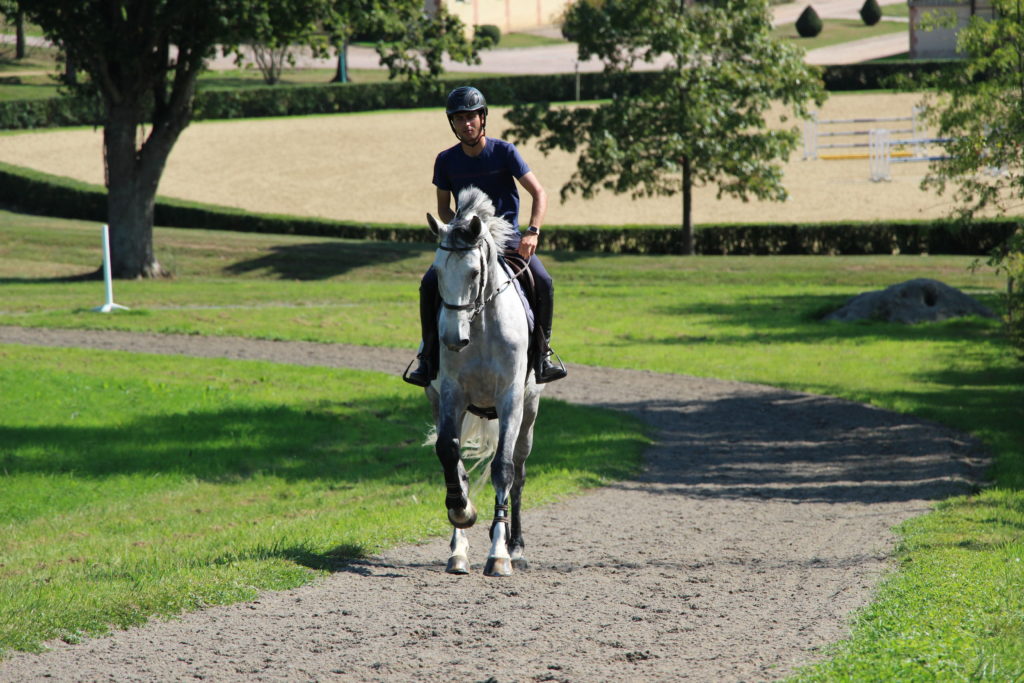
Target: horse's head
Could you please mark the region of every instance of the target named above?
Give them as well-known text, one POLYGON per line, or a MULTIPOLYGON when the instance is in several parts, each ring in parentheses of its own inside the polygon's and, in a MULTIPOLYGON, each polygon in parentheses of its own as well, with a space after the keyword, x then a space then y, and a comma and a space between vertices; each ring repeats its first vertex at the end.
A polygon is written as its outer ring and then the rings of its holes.
POLYGON ((450 223, 442 225, 428 213, 428 223, 432 231, 438 235, 439 243, 434 262, 442 308, 439 324, 440 341, 452 351, 459 351, 469 344, 471 324, 482 308, 487 267, 486 258, 489 243, 482 237, 484 233, 481 219, 474 215, 467 221, 457 218, 450 223))
POLYGON ((493 206, 485 193, 471 186, 460 192, 458 199, 458 212, 450 223, 442 224, 428 213, 428 225, 439 241, 434 263, 443 307, 439 322, 440 341, 452 351, 460 351, 468 345, 470 340, 470 327, 483 308, 487 289, 491 281, 490 273, 496 260, 498 239, 504 240, 511 228, 503 219, 495 217, 493 206))

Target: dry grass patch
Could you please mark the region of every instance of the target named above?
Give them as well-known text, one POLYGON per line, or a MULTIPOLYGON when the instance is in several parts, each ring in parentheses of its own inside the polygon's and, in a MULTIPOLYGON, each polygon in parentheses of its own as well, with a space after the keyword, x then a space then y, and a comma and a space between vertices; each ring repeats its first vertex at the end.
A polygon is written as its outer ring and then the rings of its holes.
MULTIPOLYGON (((433 211, 432 165, 437 152, 455 142, 440 109, 366 114, 195 123, 187 129, 172 154, 161 185, 161 195, 267 213, 279 213, 376 222, 421 223, 426 211, 433 211)), ((894 164, 891 183, 871 183, 867 159, 844 161, 802 161, 799 150, 785 166, 785 182, 791 198, 783 203, 715 199, 715 186, 696 190, 694 220, 699 223, 939 218, 952 208, 949 199, 918 189, 928 164, 894 164)), ((557 200, 558 191, 575 170, 575 157, 559 152, 546 157, 530 145, 523 147, 524 155, 552 196, 548 217, 549 224, 678 224, 681 213, 681 197, 636 200, 607 192, 588 202, 576 197, 563 204, 557 200)), ((79 129, 0 136, 0 160, 101 185, 103 181, 101 130, 79 129)), ((914 94, 834 94, 821 109, 821 118, 905 117, 922 96, 914 94)), ((494 108, 489 123, 490 134, 500 135, 507 127, 502 108, 494 108)), ((903 123, 876 126, 905 127, 903 123)))

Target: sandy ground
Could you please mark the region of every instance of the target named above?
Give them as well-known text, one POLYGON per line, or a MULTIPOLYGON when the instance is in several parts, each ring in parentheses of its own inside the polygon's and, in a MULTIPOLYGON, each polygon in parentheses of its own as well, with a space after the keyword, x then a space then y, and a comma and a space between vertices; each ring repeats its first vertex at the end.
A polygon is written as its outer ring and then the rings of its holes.
MULTIPOLYGON (((426 212, 436 210, 431 173, 436 152, 455 143, 441 111, 388 112, 390 113, 195 123, 186 130, 171 156, 159 190, 162 195, 265 212, 378 222, 420 223, 426 212)), ((950 201, 921 191, 918 186, 928 166, 924 162, 892 165, 892 182, 871 182, 867 158, 845 161, 803 161, 799 150, 785 167, 785 185, 791 197, 784 203, 716 199, 716 187, 699 188, 695 193, 694 218, 695 223, 935 218, 948 214, 950 201)), ((575 170, 575 157, 559 152, 546 157, 528 144, 522 153, 551 196, 547 224, 678 224, 681 219, 681 197, 636 200, 604 191, 591 201, 574 198, 560 204, 557 193, 575 170)), ((0 160, 102 185, 101 130, 83 129, 0 136, 0 160)), ((833 94, 819 113, 821 119, 908 117, 921 96, 913 94, 833 94)), ((832 126, 830 130, 909 127, 905 122, 832 126)), ((502 110, 496 108, 488 125, 491 133, 501 135, 507 127, 502 110)), ((867 148, 848 151, 867 155, 867 148)), ((866 142, 866 137, 844 139, 866 142)))
MULTIPOLYGON (((819 656, 821 647, 845 636, 851 611, 866 604, 890 560, 893 524, 927 510, 930 502, 968 489, 981 464, 977 443, 938 425, 844 401, 745 384, 642 372, 571 366, 569 379, 547 386, 549 397, 631 412, 650 423, 655 435, 643 476, 525 514, 524 527, 531 568, 506 579, 487 579, 478 572, 487 550, 484 524, 472 529, 475 573, 461 578, 444 574, 447 539, 435 539, 360 560, 302 589, 263 595, 252 603, 210 609, 74 645, 59 643, 42 655, 20 654, 0 663, 0 681, 484 681, 744 681, 777 679, 819 656)), ((87 347, 370 369, 396 374, 405 365, 406 352, 305 343, 0 327, 0 343, 87 347)))

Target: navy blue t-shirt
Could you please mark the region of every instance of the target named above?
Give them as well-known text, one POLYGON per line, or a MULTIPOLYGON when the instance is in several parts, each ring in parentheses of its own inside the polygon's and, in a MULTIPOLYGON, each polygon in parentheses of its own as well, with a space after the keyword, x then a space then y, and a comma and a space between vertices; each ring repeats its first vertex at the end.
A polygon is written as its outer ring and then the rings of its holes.
POLYGON ((513 144, 503 140, 488 137, 483 151, 477 157, 470 157, 461 149, 461 143, 441 152, 435 160, 433 182, 438 189, 450 191, 456 199, 459 191, 470 185, 476 186, 487 194, 495 205, 496 214, 502 217, 514 226, 518 228, 520 200, 516 180, 531 171, 513 144))

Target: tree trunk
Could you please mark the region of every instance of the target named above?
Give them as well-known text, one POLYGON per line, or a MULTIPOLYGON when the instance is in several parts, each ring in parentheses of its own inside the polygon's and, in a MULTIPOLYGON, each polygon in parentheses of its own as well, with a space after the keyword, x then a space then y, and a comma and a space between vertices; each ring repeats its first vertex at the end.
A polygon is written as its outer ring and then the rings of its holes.
POLYGON ((693 255, 695 250, 695 245, 693 229, 691 217, 692 213, 692 182, 691 162, 689 156, 684 156, 682 160, 682 196, 683 200, 682 235, 682 251, 684 255, 693 255))
POLYGON ((338 83, 349 83, 347 60, 348 40, 344 40, 341 46, 338 47, 338 56, 337 67, 335 75, 331 82, 338 83))
POLYGON ((107 169, 108 207, 108 221, 110 232, 111 266, 112 276, 118 278, 162 277, 168 275, 155 258, 153 247, 153 223, 156 192, 171 146, 165 143, 162 136, 152 135, 143 150, 138 147, 136 137, 139 125, 141 106, 119 105, 108 110, 108 116, 104 129, 104 147, 107 169))
POLYGON ((16 40, 16 46, 15 59, 25 59, 27 52, 25 31, 24 27, 25 19, 24 11, 18 10, 15 16, 16 40))

